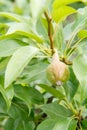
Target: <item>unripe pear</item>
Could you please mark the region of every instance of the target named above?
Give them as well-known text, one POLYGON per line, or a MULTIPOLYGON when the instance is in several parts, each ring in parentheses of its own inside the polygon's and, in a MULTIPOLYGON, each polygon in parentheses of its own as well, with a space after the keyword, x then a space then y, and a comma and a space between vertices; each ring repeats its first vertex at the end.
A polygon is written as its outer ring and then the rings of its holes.
POLYGON ((68 80, 69 76, 69 70, 67 65, 59 60, 59 57, 57 52, 56 51, 53 55, 52 62, 51 63, 47 68, 47 77, 49 81, 53 84, 61 85, 61 83, 66 82, 68 80))

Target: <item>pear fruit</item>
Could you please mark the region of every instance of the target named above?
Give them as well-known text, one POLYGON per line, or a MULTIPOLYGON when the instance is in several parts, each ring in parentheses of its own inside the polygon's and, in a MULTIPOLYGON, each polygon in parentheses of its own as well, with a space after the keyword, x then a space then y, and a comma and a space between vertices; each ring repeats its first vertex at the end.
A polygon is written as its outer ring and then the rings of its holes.
POLYGON ((69 74, 70 76, 68 66, 64 63, 59 60, 59 57, 57 51, 53 54, 53 55, 51 64, 47 67, 47 72, 46 70, 47 74, 47 77, 49 81, 53 84, 60 85, 64 82, 66 82, 69 78, 69 74))

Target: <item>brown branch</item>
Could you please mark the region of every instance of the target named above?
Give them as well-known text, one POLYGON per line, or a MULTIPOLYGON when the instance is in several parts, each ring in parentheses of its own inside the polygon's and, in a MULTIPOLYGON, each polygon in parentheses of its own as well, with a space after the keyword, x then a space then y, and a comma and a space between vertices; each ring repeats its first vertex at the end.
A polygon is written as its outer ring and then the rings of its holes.
POLYGON ((52 55, 54 52, 54 47, 53 38, 51 30, 51 25, 52 19, 49 17, 47 12, 44 12, 45 16, 47 20, 48 26, 48 35, 50 42, 50 47, 52 51, 52 55))

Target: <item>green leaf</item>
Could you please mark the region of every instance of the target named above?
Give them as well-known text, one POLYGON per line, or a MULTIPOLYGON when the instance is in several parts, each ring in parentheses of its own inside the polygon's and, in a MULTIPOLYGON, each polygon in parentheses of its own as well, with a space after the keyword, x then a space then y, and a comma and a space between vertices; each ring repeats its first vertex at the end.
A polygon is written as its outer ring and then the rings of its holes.
MULTIPOLYGON (((68 44, 70 48, 70 44, 71 45, 73 41, 76 36, 76 35, 82 28, 86 27, 87 17, 86 18, 87 14, 87 7, 86 7, 79 9, 77 12, 77 16, 74 23, 73 23, 71 27, 72 31, 69 36, 68 44)), ((68 26, 68 25, 67 24, 67 26, 68 26)))
POLYGON ((20 85, 15 85, 14 87, 15 95, 16 97, 22 100, 26 103, 29 108, 30 108, 32 103, 39 104, 43 103, 43 97, 41 93, 35 89, 30 87, 24 87, 20 85))
POLYGON ((6 35, 8 34, 4 34, 0 36, 0 40, 4 40, 7 39, 5 40, 12 39, 23 38, 23 36, 16 33, 14 33, 10 34, 6 35))
POLYGON ((46 130, 44 129, 49 130, 76 130, 77 123, 78 122, 69 118, 61 118, 59 119, 48 119, 42 122, 37 128, 37 130, 46 130))
POLYGON ((39 0, 31 0, 30 5, 32 17, 35 19, 33 20, 37 19, 38 15, 42 12, 40 11, 43 11, 46 5, 46 0, 41 0, 43 1, 39 0), (38 3, 38 4, 37 5, 37 3, 38 3), (35 10, 35 11, 34 12, 34 10, 35 10))
POLYGON ((79 44, 77 49, 80 55, 81 54, 87 54, 87 39, 83 39, 79 44))
MULTIPOLYGON (((55 28, 56 32, 54 35, 54 44, 55 46, 58 50, 59 51, 63 50, 62 49, 63 43, 64 43, 63 30, 62 24, 58 24, 58 28, 56 24, 54 30, 55 28)), ((61 52, 60 51, 60 53, 61 53, 61 52)))
POLYGON ((58 122, 53 119, 48 119, 44 121, 37 127, 37 130, 53 130, 54 127, 56 122, 58 122))
POLYGON ((80 83, 81 84, 84 86, 86 86, 87 84, 87 79, 86 81, 87 77, 87 54, 83 54, 82 56, 82 54, 78 56, 74 59, 73 64, 73 69, 76 76, 80 83))
POLYGON ((3 74, 4 73, 8 62, 10 58, 6 57, 8 58, 6 58, 0 62, 0 74, 3 74))
POLYGON ((18 23, 12 22, 14 23, 10 23, 9 26, 9 28, 6 34, 5 35, 5 36, 9 36, 9 35, 13 34, 17 33, 16 34, 25 36, 26 37, 36 40, 38 42, 43 42, 42 38, 36 34, 31 31, 31 25, 29 25, 29 24, 24 22, 18 23))
POLYGON ((43 36, 44 39, 48 39, 47 24, 47 22, 45 18, 41 17, 37 20, 36 26, 37 32, 42 36, 43 36))
POLYGON ((72 29, 73 23, 70 23, 66 25, 65 26, 63 29, 64 40, 67 41, 69 40, 73 31, 73 27, 72 29))
POLYGON ((27 122, 29 121, 26 122, 26 120, 24 126, 25 126, 25 130, 34 130, 35 128, 35 124, 31 121, 27 122))
POLYGON ((66 5, 68 5, 75 2, 82 1, 80 0, 60 0, 62 1, 55 0, 53 4, 53 7, 52 16, 55 21, 55 22, 59 22, 63 20, 69 15, 77 12, 76 11, 76 10, 68 6, 66 5), (61 13, 60 14, 60 12, 61 12, 61 13))
POLYGON ((6 130, 12 129, 13 130, 14 128, 14 120, 11 118, 9 118, 6 122, 4 128, 6 130))
POLYGON ((33 84, 36 83, 34 84, 43 83, 48 83, 48 81, 46 77, 46 69, 48 65, 48 63, 46 62, 43 61, 45 60, 38 60, 40 61, 36 60, 34 61, 33 59, 34 64, 30 64, 25 68, 23 72, 20 76, 19 79, 18 78, 16 83, 18 84, 22 83, 20 84, 24 83, 22 84, 27 84, 31 83, 33 84))
POLYGON ((1 93, 0 94, 0 113, 6 113, 7 111, 7 106, 5 101, 1 93))
POLYGON ((63 118, 69 117, 72 116, 72 112, 61 105, 60 105, 56 102, 53 103, 44 105, 43 106, 42 108, 44 112, 48 114, 51 118, 57 118, 55 119, 59 118, 58 119, 62 117, 63 118))
POLYGON ((8 109, 10 107, 11 103, 12 100, 14 95, 14 91, 13 86, 9 86, 9 87, 5 89, 0 85, 0 92, 2 93, 3 97, 6 102, 8 109))
POLYGON ((86 130, 87 128, 87 119, 83 119, 85 120, 82 120, 82 128, 86 130))
POLYGON ((80 30, 78 33, 78 37, 80 38, 84 38, 82 39, 87 38, 87 30, 80 30))
POLYGON ((29 6, 30 8, 29 1, 24 0, 18 1, 16 0, 15 3, 14 7, 15 13, 22 15, 24 15, 22 14, 28 15, 28 14, 30 10, 29 6))
POLYGON ((77 125, 77 121, 73 119, 70 123, 69 126, 68 130, 76 130, 77 125))
POLYGON ((71 120, 67 118, 65 119, 60 119, 55 125, 53 129, 54 130, 68 130, 69 125, 71 121, 71 120))
POLYGON ((61 6, 70 4, 75 2, 82 1, 80 0, 65 0, 57 1, 59 0, 54 0, 53 7, 55 9, 60 7, 61 6))
MULTIPOLYGON (((9 118, 6 123, 4 128, 6 129, 4 130, 10 130, 8 129, 17 130, 27 130, 25 126, 25 124, 24 120, 20 120, 19 118, 15 120, 13 118, 9 118)), ((27 123, 28 123, 28 122, 27 121, 27 123)))
POLYGON ((65 84, 64 82, 64 86, 63 84, 65 90, 67 99, 70 101, 72 100, 76 93, 79 85, 79 82, 76 77, 72 69, 72 68, 69 69, 70 73, 70 78, 69 79, 65 84))
POLYGON ((15 119, 10 118, 6 121, 5 128, 4 126, 5 130, 11 130, 9 129, 16 130, 34 130, 34 126, 35 127, 33 122, 24 121, 19 119, 13 120, 15 119))
POLYGON ((76 76, 80 83, 80 85, 78 91, 80 91, 80 94, 79 95, 81 99, 80 98, 81 101, 85 98, 87 97, 87 92, 86 94, 87 90, 87 54, 83 54, 82 56, 82 54, 78 56, 74 59, 73 64, 73 70, 76 76))
MULTIPOLYGON (((0 16, 2 16, 10 19, 15 21, 20 22, 24 20, 24 17, 21 16, 14 13, 2 12, 0 12, 0 16)), ((26 18, 25 17, 25 19, 26 19, 26 18)))
POLYGON ((23 102, 20 102, 20 100, 17 99, 13 99, 10 109, 7 111, 7 114, 10 118, 12 118, 12 119, 16 120, 17 118, 18 120, 28 120, 29 119, 29 111, 28 108, 26 109, 25 104, 23 102), (20 102, 20 103, 19 103, 20 102))
POLYGON ((45 84, 39 84, 37 85, 44 89, 55 97, 61 99, 62 99, 66 96, 63 94, 59 91, 45 84))
POLYGON ((5 34, 8 28, 8 25, 4 23, 0 23, 0 34, 5 34))
POLYGON ((77 12, 76 11, 76 10, 71 7, 67 6, 61 6, 57 9, 53 9, 52 13, 52 17, 55 22, 59 22, 63 20, 69 15, 77 12), (61 13, 60 14, 60 12, 61 12, 61 13))
POLYGON ((15 32, 18 31, 30 32, 31 28, 31 26, 27 23, 23 22, 19 23, 15 22, 13 22, 9 24, 9 28, 6 34, 7 35, 15 32))
POLYGON ((79 32, 84 26, 86 26, 87 19, 86 15, 87 17, 87 7, 83 7, 85 8, 82 8, 78 10, 76 19, 72 27, 73 28, 74 28, 73 32, 74 30, 73 35, 75 32, 79 32))
POLYGON ((0 91, 5 101, 8 108, 10 107, 12 99, 13 99, 14 94, 14 90, 12 85, 11 84, 8 88, 4 89, 4 80, 3 76, 0 76, 0 91))
POLYGON ((83 104, 84 105, 85 105, 84 102, 85 101, 87 97, 87 92, 86 94, 87 89, 87 85, 86 87, 84 84, 80 84, 82 85, 79 85, 77 92, 74 98, 78 103, 79 106, 83 104))
POLYGON ((0 57, 4 57, 12 55, 18 48, 24 45, 27 45, 25 43, 21 41, 16 39, 17 40, 4 40, 0 41, 0 57))
POLYGON ((17 51, 16 50, 8 63, 5 74, 5 82, 4 85, 5 83, 5 88, 7 88, 20 74, 23 70, 24 68, 35 55, 37 53, 38 49, 34 47, 30 46, 26 46, 24 47, 20 47, 17 51))
POLYGON ((12 127, 12 130, 24 130, 25 129, 24 122, 24 121, 19 120, 21 119, 12 120, 13 119, 9 120, 7 120, 9 121, 5 123, 9 123, 6 127, 5 125, 5 130, 9 130, 9 127, 11 129, 12 127), (10 125, 10 123, 11 123, 11 124, 10 125))

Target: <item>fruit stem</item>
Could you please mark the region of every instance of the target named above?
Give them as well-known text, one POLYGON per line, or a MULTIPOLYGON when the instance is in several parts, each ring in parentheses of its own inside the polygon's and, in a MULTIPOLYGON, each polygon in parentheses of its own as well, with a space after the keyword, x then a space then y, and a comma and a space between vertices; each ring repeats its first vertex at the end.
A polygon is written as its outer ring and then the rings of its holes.
POLYGON ((44 14, 47 20, 48 26, 48 35, 50 42, 50 47, 52 51, 52 56, 54 52, 54 46, 52 33, 51 26, 52 18, 49 17, 47 12, 45 10, 44 14))
POLYGON ((65 101, 68 108, 76 115, 78 115, 78 113, 74 107, 73 107, 72 103, 68 102, 68 101, 65 97, 65 101))
POLYGON ((55 61, 53 62, 58 61, 59 61, 59 56, 57 52, 57 51, 56 49, 54 55, 53 53, 52 61, 55 61))
POLYGON ((77 49, 77 45, 85 38, 82 38, 76 42, 72 47, 68 53, 67 56, 70 57, 73 52, 73 51, 77 49))

